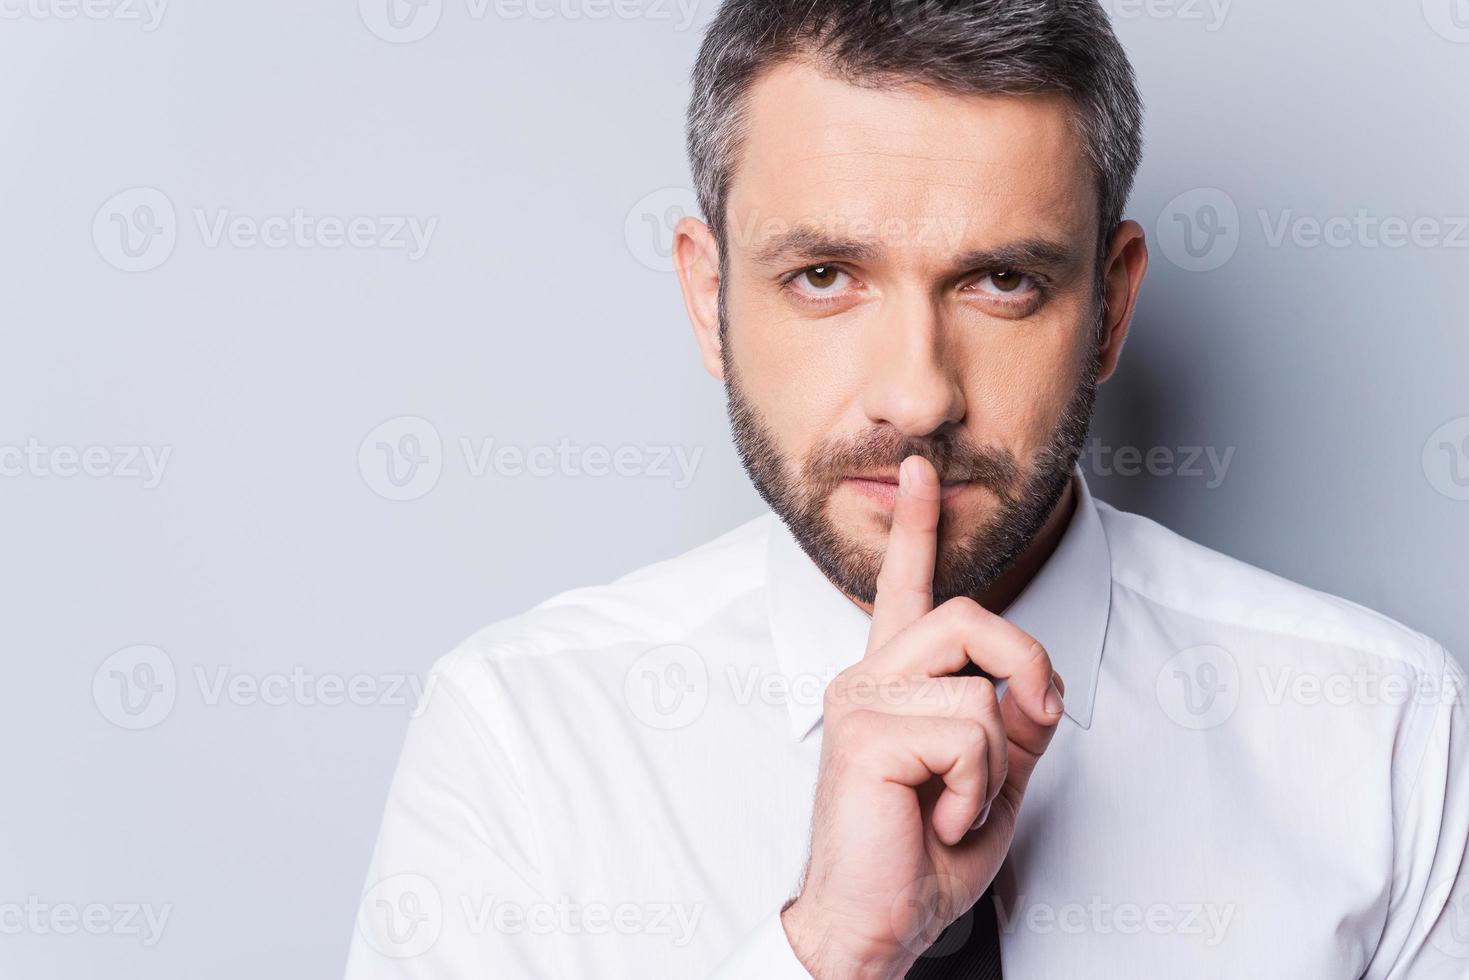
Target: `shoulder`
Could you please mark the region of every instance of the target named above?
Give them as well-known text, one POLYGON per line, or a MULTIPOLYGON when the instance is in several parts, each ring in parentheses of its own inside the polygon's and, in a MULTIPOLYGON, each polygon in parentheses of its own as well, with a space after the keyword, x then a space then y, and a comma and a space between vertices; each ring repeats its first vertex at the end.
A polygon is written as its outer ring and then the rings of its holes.
POLYGON ((560 662, 615 659, 619 650, 646 650, 650 645, 677 643, 736 604, 764 590, 767 540, 775 518, 767 513, 683 554, 645 566, 606 584, 576 588, 557 595, 516 616, 482 628, 437 662, 435 672, 453 679, 463 679, 483 672, 522 668, 549 668, 560 662))
POLYGON ((1277 639, 1267 647, 1278 650, 1326 649, 1350 656, 1390 661, 1417 674, 1435 677, 1464 673, 1439 644, 1418 631, 1359 604, 1297 583, 1194 542, 1147 518, 1097 503, 1110 551, 1114 585, 1159 611, 1209 622, 1230 630, 1277 639))

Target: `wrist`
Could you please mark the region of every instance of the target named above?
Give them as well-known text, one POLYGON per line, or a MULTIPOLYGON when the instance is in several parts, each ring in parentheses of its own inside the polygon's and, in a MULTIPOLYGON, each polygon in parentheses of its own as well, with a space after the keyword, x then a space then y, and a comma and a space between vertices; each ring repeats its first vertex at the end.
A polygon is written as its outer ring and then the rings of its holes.
POLYGON ((894 980, 902 978, 915 958, 899 947, 874 941, 835 926, 836 917, 826 914, 799 895, 782 909, 780 917, 788 941, 799 962, 817 980, 848 980, 894 980))

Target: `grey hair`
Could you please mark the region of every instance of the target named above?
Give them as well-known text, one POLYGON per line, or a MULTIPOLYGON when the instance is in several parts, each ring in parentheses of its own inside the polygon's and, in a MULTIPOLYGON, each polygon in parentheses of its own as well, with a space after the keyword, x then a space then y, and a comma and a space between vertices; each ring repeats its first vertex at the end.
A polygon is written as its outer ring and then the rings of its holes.
POLYGON ((699 205, 720 246, 721 266, 725 263, 727 197, 741 142, 749 92, 761 74, 781 63, 809 57, 821 70, 851 83, 875 89, 914 81, 961 94, 1018 95, 1060 92, 1071 100, 1075 126, 1098 185, 1100 255, 1122 217, 1142 154, 1142 106, 1132 68, 1098 0, 725 0, 705 35, 692 74, 692 93, 687 112, 687 147, 699 205))

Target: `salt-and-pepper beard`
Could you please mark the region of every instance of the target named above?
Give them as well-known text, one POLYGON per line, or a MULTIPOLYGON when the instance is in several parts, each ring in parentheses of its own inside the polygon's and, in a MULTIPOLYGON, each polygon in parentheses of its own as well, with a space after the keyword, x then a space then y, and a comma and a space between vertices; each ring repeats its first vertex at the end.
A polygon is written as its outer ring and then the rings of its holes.
MULTIPOLYGON (((993 491, 1000 511, 956 541, 950 513, 941 513, 934 590, 935 604, 956 596, 978 596, 991 587, 1041 530, 1063 494, 1090 427, 1099 371, 1100 343, 1095 341, 1080 374, 1076 391, 1053 430, 1049 443, 1024 470, 1007 449, 972 445, 962 434, 940 433, 930 437, 908 438, 889 427, 876 428, 858 437, 824 439, 808 456, 796 477, 757 408, 746 398, 733 362, 722 294, 720 324, 724 378, 732 433, 745 470, 763 499, 790 529, 806 553, 841 591, 868 604, 874 600, 883 551, 860 545, 845 535, 826 513, 830 496, 845 477, 882 470, 892 472, 910 455, 920 455, 932 462, 942 481, 973 481, 993 491)), ((1093 335, 1100 340, 1100 315, 1093 335)))

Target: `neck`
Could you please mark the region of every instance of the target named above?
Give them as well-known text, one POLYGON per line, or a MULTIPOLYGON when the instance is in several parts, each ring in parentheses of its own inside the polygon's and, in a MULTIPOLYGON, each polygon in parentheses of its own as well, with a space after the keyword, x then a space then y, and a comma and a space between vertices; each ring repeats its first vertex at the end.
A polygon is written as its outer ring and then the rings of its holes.
MULTIPOLYGON (((1000 614, 1016 599, 1050 558, 1065 532, 1075 509, 1076 499, 1074 480, 1067 483, 1060 497, 1041 528, 1026 547, 988 589, 969 597, 993 613, 1000 614)), ((851 600, 870 615, 872 611, 872 604, 855 599, 851 600)))

